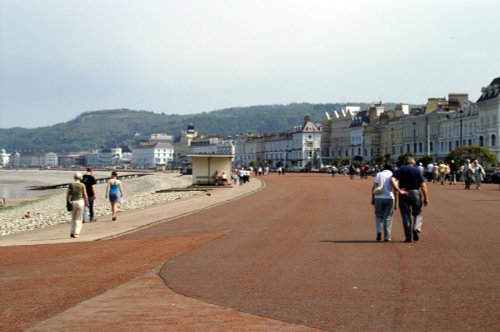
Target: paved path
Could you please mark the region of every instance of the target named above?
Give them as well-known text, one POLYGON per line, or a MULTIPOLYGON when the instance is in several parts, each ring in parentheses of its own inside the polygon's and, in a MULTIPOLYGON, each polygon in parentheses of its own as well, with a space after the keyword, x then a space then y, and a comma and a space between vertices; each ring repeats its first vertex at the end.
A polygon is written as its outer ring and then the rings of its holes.
POLYGON ((498 241, 499 230, 500 192, 496 186, 484 185, 481 191, 464 191, 461 186, 430 185, 431 205, 426 209, 421 240, 417 243, 404 243, 400 217, 395 215, 392 243, 376 243, 372 208, 369 202, 370 181, 350 180, 344 177, 333 178, 323 174, 288 174, 284 176, 271 175, 265 178, 265 188, 253 194, 201 212, 190 214, 106 241, 0 248, 3 262, 0 274, 0 320, 14 331, 31 327, 35 331, 80 330, 186 330, 308 331, 314 329, 352 331, 499 330, 500 245, 498 241))
MULTIPOLYGON (((70 228, 69 223, 56 225, 31 231, 0 237, 0 246, 26 245, 43 244, 70 243, 92 241, 107 239, 116 237, 127 233, 136 231, 144 227, 149 227, 159 222, 201 211, 208 208, 223 204, 231 200, 253 193, 261 188, 262 182, 255 181, 243 186, 225 187, 214 187, 206 192, 201 190, 199 194, 186 198, 169 202, 165 204, 158 204, 147 208, 128 211, 118 213, 118 222, 112 222, 111 215, 100 217, 97 223, 84 223, 80 238, 77 239, 69 237, 70 228)), ((68 212, 68 220, 71 218, 68 212)))

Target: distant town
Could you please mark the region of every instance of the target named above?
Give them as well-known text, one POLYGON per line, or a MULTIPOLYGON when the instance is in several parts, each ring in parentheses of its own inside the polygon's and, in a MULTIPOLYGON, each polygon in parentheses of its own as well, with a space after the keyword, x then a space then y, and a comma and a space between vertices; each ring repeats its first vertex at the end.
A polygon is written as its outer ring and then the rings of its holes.
POLYGON ((373 104, 369 109, 362 110, 359 106, 347 106, 341 110, 325 114, 324 119, 318 123, 313 122, 308 115, 304 115, 304 121, 293 128, 276 134, 248 134, 235 137, 199 136, 194 124, 186 124, 186 130, 180 133, 180 140, 173 141, 173 136, 166 133, 153 134, 146 140, 139 141, 133 146, 117 146, 112 148, 70 153, 22 153, 0 149, 0 167, 21 168, 25 167, 58 168, 87 167, 138 168, 162 170, 167 169, 188 169, 191 164, 191 155, 218 155, 231 156, 234 167, 251 167, 267 166, 271 168, 281 167, 290 171, 318 171, 333 166, 348 165, 353 163, 374 165, 389 160, 396 161, 401 156, 410 154, 418 158, 437 161, 446 159, 451 152, 462 146, 476 146, 486 148, 500 161, 500 148, 498 142, 500 131, 500 77, 496 77, 488 86, 481 88, 481 95, 477 101, 470 101, 467 93, 449 93, 448 97, 429 98, 423 107, 412 108, 408 105, 400 104, 393 109, 385 109, 382 102, 373 104))

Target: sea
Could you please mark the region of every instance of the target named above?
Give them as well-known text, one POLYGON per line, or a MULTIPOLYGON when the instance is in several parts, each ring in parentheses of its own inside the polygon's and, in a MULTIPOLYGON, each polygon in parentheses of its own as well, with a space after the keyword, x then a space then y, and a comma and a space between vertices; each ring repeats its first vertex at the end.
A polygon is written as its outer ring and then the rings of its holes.
POLYGON ((73 172, 57 170, 58 171, 32 169, 28 170, 8 169, 0 169, 0 198, 4 198, 7 206, 16 204, 20 202, 38 199, 42 199, 49 196, 54 193, 54 190, 32 190, 32 187, 55 185, 59 184, 68 183, 72 181, 73 172))
MULTIPOLYGON (((61 189, 33 190, 33 187, 39 187, 52 186, 66 184, 73 182, 73 177, 76 171, 74 170, 50 169, 16 169, 0 168, 0 199, 5 198, 6 202, 6 206, 16 205, 23 202, 42 199, 50 196, 54 194, 60 193, 61 189)), ((96 170, 92 174, 98 179, 108 178, 110 175, 110 171, 96 170)), ((86 174, 85 170, 78 170, 79 173, 86 174)))

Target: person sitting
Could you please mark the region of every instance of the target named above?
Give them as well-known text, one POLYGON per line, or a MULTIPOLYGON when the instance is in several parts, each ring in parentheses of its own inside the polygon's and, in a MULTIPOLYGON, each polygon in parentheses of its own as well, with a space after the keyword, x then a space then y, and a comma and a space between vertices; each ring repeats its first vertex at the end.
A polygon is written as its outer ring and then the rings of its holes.
POLYGON ((220 173, 219 171, 216 171, 214 175, 214 184, 217 185, 224 185, 228 184, 228 180, 227 176, 225 172, 220 173))
POLYGON ((214 184, 214 185, 218 185, 219 180, 220 176, 220 175, 218 170, 216 171, 215 172, 212 178, 213 178, 214 184))
POLYGON ((227 185, 228 184, 228 180, 227 176, 225 172, 222 172, 221 176, 220 177, 220 181, 221 181, 223 185, 227 185))

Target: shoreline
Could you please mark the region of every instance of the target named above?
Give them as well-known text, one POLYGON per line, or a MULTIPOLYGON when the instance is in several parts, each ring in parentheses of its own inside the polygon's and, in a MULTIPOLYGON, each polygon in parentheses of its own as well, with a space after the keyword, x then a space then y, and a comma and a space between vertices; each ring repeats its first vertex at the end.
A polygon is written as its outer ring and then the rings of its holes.
MULTIPOLYGON (((50 193, 42 197, 31 200, 19 199, 16 205, 9 205, 12 201, 7 203, 6 208, 0 208, 0 240, 3 236, 51 226, 56 224, 69 223, 71 219, 71 214, 65 210, 65 197, 67 189, 62 188, 58 189, 49 189, 50 193), (31 214, 31 218, 24 217, 28 210, 31 214)), ((167 191, 171 188, 186 188, 191 185, 192 177, 174 173, 167 174, 163 173, 152 173, 145 176, 122 180, 125 195, 118 211, 125 211, 144 208, 153 205, 191 196, 201 192, 196 190, 188 191, 167 191), (164 190, 168 192, 158 192, 164 190)), ((96 199, 94 203, 95 216, 98 222, 100 217, 106 216, 111 214, 110 202, 105 197, 106 182, 96 185, 96 199)), ((65 172, 65 179, 67 183, 68 177, 71 173, 65 172)), ((98 174, 93 174, 97 178, 103 178, 98 174)), ((39 173, 43 175, 47 173, 39 173)))

